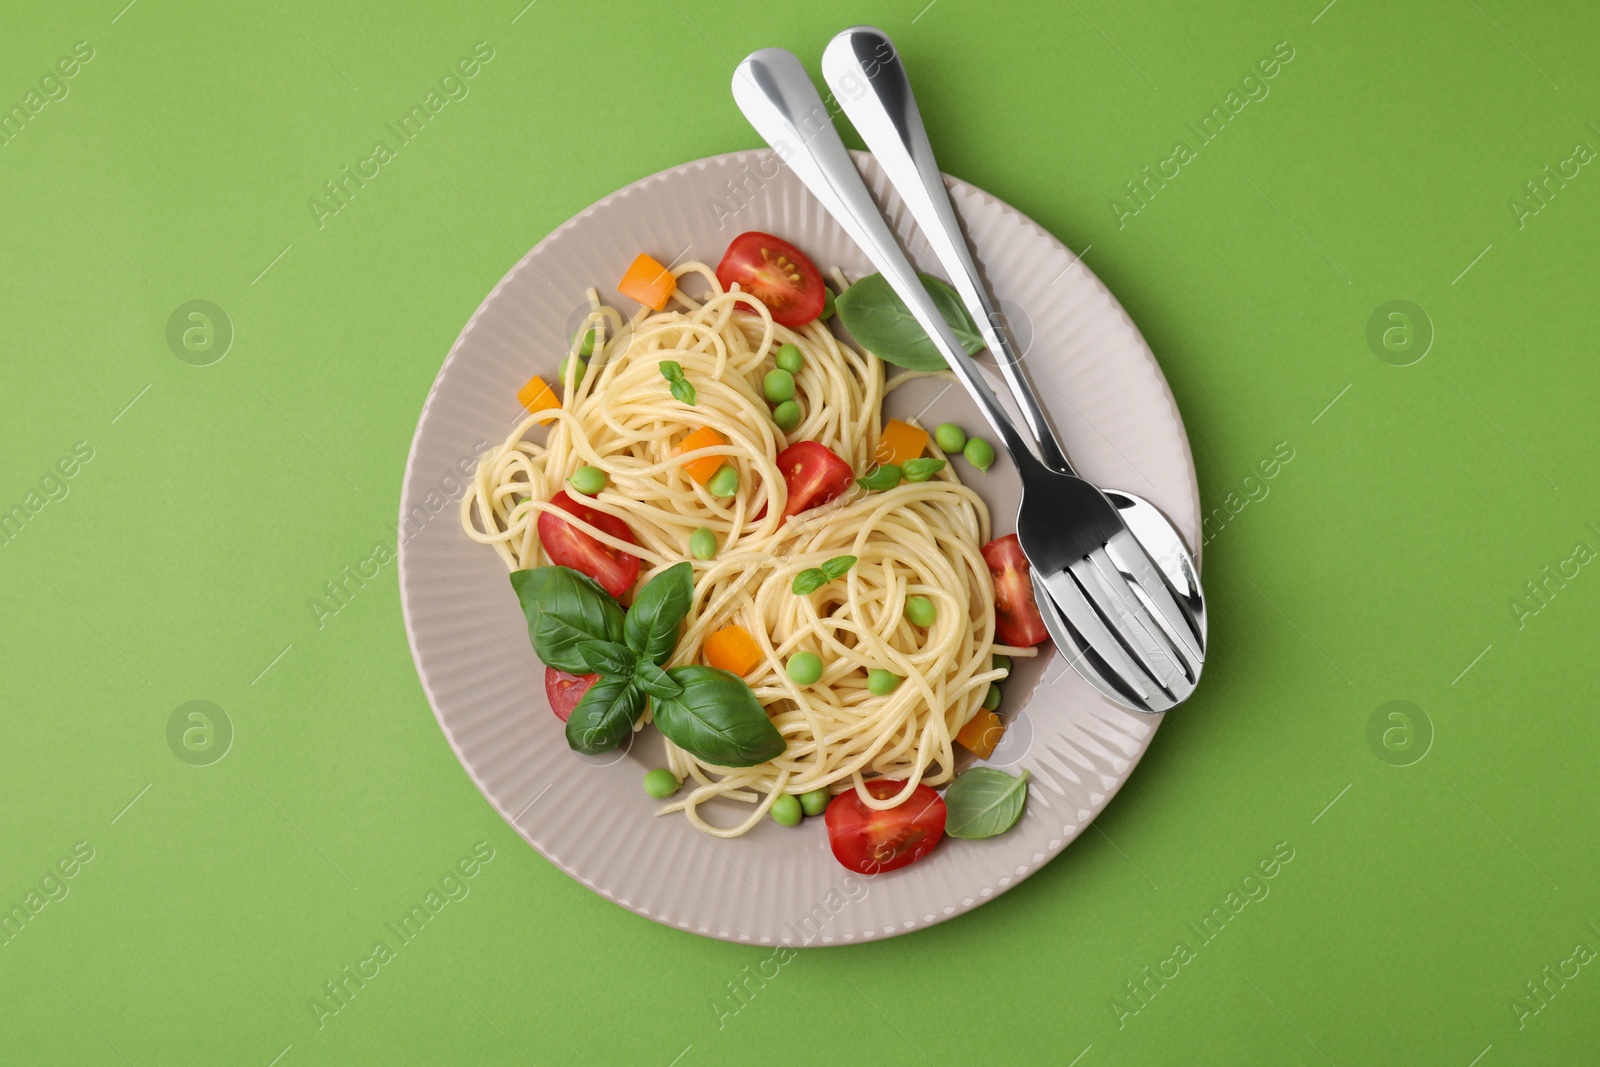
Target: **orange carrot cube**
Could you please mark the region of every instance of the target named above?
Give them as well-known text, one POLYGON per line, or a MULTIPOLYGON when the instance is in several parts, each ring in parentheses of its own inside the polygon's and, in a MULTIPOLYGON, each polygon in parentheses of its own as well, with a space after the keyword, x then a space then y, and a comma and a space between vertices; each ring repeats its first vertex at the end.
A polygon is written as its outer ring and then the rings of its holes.
POLYGON ((929 436, 928 431, 895 418, 888 423, 881 434, 875 456, 878 463, 884 465, 903 465, 906 461, 920 457, 926 446, 929 436))
POLYGON ((663 310, 676 289, 676 278, 670 270, 648 255, 641 253, 632 263, 619 284, 619 292, 657 311, 663 310))
MULTIPOLYGON (((540 376, 534 375, 518 390, 517 398, 530 413, 536 413, 543 410, 562 407, 559 400, 549 385, 540 376)), ((538 421, 547 422, 551 420, 547 418, 538 421)))
POLYGON ((764 659, 761 649, 747 631, 736 625, 730 625, 719 630, 709 636, 703 645, 704 659, 709 666, 743 676, 756 668, 764 659))
MULTIPOLYGON (((688 434, 673 450, 673 455, 679 455, 700 449, 719 446, 726 444, 726 438, 713 428, 703 427, 688 434)), ((711 479, 726 461, 725 457, 713 455, 689 461, 682 466, 685 472, 695 481, 704 487, 711 479)))
POLYGON ((977 713, 957 734, 955 740, 980 758, 987 759, 992 755, 1006 728, 1005 723, 995 712, 980 708, 977 713))

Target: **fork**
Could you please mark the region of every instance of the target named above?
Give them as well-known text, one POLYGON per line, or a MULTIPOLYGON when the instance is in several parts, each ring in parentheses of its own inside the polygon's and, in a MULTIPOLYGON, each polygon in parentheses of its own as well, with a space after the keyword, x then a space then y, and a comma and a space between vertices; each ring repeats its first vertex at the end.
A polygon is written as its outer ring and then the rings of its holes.
MULTIPOLYGON (((1024 490, 1016 519, 1018 539, 1031 568, 1047 626, 1077 671, 1118 702, 1138 712, 1163 712, 1191 695, 1204 662, 1204 630, 1104 494, 1072 471, 1019 367, 1002 358, 1001 370, 1018 397, 1035 441, 1057 469, 1038 458, 934 304, 867 189, 812 82, 796 57, 784 49, 770 48, 751 53, 736 69, 732 87, 736 102, 749 121, 868 256, 936 345, 1012 458, 1024 490)), ((987 315, 979 326, 998 354, 1011 351, 987 315)))
MULTIPOLYGON (((892 41, 880 29, 858 25, 836 35, 825 50, 821 63, 824 80, 911 213, 986 341, 1047 468, 1073 474, 1050 419, 1037 400, 1022 360, 1013 347, 1009 330, 976 266, 937 165, 909 80, 892 41)), ((1193 560, 1175 526, 1150 502, 1124 491, 1102 489, 1146 554, 1156 558, 1203 649, 1206 635, 1205 603, 1193 560)), ((1086 652, 1080 635, 1073 633, 1056 614, 1044 615, 1048 630, 1062 653, 1079 660, 1086 652)), ((1079 672, 1109 697, 1122 700, 1122 694, 1102 670, 1086 670, 1079 672)), ((1036 588, 1036 599, 1044 600, 1048 594, 1036 588)))

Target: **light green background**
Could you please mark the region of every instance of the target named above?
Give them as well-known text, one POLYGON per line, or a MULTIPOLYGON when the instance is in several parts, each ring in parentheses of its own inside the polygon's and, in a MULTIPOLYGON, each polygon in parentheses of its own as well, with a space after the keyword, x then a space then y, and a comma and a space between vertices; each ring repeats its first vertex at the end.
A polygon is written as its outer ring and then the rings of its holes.
POLYGON ((0 108, 22 105, 39 80, 80 40, 95 56, 0 150, 0 509, 20 503, 79 441, 94 449, 1 552, 0 906, 13 907, 80 841, 94 858, 0 952, 0 1059, 8 1063, 1574 1063, 1593 1055, 1600 965, 1532 1000, 1523 984, 1599 943, 1594 638, 1600 621, 1600 567, 1548 587, 1546 604, 1524 586, 1600 539, 1595 299, 1600 176, 1591 165, 1521 221, 1507 205, 1525 184, 1600 139, 1600 16, 1592 4, 979 3, 976 0, 702 6, 681 1, 183 5, 170 0, 11 4, 0 36, 0 108), (734 61, 781 43, 813 63, 832 32, 860 20, 896 37, 946 169, 998 194, 1086 254, 1153 344, 1182 407, 1208 509, 1234 507, 1263 485, 1246 480, 1281 441, 1295 456, 1204 549, 1213 655, 1191 704, 1170 718, 1129 786, 1077 844, 1027 882, 976 913, 882 944, 801 953, 740 1007, 726 986, 759 969, 767 950, 713 943, 645 921, 580 887, 519 841, 475 791, 439 732, 416 682, 390 564, 319 630, 306 603, 392 536, 407 443, 437 366, 479 300, 522 252, 586 204, 639 177, 696 157, 755 146, 727 83, 734 61), (319 230, 306 204, 462 57, 487 41, 495 56, 398 157, 319 230), (319 1029, 308 1002, 484 841, 495 857, 394 961, 319 1029), (1240 114, 1120 228, 1110 204, 1283 40, 1295 55, 1240 114), (1249 905, 1120 1027, 1113 999, 1165 958, 1258 862, 1287 841, 1295 858, 1269 882, 1270 896, 1249 905), (237 334, 225 359, 197 368, 176 359, 165 338, 172 310, 193 298, 220 304, 237 334), (1419 363, 1395 367, 1368 349, 1368 318, 1388 300, 1421 305, 1438 336, 1419 363), (175 757, 165 730, 178 705, 197 698, 219 705, 236 736, 224 759, 193 767, 175 757), (1392 766, 1368 745, 1374 709, 1391 699, 1422 708, 1436 736, 1421 762, 1392 766))

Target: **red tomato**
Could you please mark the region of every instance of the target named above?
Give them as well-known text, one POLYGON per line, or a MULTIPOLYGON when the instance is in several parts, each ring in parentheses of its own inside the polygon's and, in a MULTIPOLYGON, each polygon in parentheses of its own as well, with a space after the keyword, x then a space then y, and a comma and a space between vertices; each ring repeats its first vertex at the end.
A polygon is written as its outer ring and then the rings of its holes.
POLYGON ((589 689, 599 678, 598 674, 576 675, 546 666, 545 677, 545 686, 547 698, 554 713, 563 722, 567 722, 572 711, 589 689))
POLYGON ((776 461, 787 486, 787 502, 782 516, 787 518, 804 510, 824 504, 840 495, 852 484, 854 474, 849 464, 822 444, 812 441, 802 441, 791 445, 778 454, 776 461))
MULTIPOLYGON (((837 860, 845 867, 864 874, 882 873, 903 867, 925 856, 943 836, 947 813, 943 799, 929 787, 919 784, 908 799, 897 807, 884 811, 867 808, 852 789, 835 797, 827 809, 825 817, 831 848, 837 860)), ((867 791, 877 800, 895 796, 904 786, 904 781, 876 779, 866 783, 867 791)))
POLYGON ((794 329, 812 321, 821 313, 825 300, 825 288, 821 274, 808 257, 786 241, 765 233, 752 231, 740 235, 732 241, 716 270, 717 279, 725 290, 737 282, 742 290, 756 296, 768 309, 774 322, 794 329))
POLYGON ((996 617, 996 639, 998 643, 1020 647, 1036 646, 1049 636, 1035 601, 1031 584, 1029 564, 1014 533, 992 541, 982 547, 981 552, 990 570, 995 585, 996 617))
MULTIPOLYGON (((539 516, 537 530, 543 548, 555 564, 572 568, 594 579, 614 597, 621 597, 634 585, 640 570, 639 558, 606 545, 574 527, 549 510, 539 516)), ((606 533, 630 543, 637 544, 635 537, 622 520, 576 501, 562 490, 549 501, 552 505, 573 515, 606 533)))

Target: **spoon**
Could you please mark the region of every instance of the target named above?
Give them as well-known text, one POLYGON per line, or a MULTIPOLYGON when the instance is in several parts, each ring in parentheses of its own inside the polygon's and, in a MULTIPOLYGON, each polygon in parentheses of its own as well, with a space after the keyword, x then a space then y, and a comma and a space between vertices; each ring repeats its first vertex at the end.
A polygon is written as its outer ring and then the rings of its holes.
MULTIPOLYGON (((736 101, 750 122, 865 252, 937 347, 1013 459, 1024 492, 1016 517, 1017 536, 1032 567, 1037 602, 1075 668, 1120 704, 1144 712, 1164 711, 1187 699, 1197 683, 1204 659, 1204 633, 1191 600, 1165 577, 1146 548, 1133 535, 1117 508, 1095 487, 1076 475, 1062 455, 1059 470, 1044 465, 939 312, 878 208, 832 124, 831 117, 798 60, 785 50, 768 48, 751 54, 738 66, 732 86, 736 101)), ((1029 389, 1019 374, 1010 374, 1012 389, 1029 389)), ((1029 395, 1023 404, 1037 411, 1038 403, 1029 395)))

